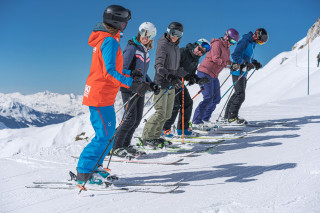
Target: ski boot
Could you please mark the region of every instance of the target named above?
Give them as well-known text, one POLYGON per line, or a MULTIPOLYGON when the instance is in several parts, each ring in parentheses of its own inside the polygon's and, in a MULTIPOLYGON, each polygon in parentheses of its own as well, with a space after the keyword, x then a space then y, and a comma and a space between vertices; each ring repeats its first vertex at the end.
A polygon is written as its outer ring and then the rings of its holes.
POLYGON ((228 123, 232 125, 232 124, 243 125, 247 125, 248 123, 246 120, 238 117, 233 117, 235 118, 228 119, 228 123))
POLYGON ((128 153, 136 157, 143 155, 146 155, 147 153, 143 151, 140 150, 134 146, 132 145, 127 146, 129 147, 124 147, 128 153))
POLYGON ((211 131, 212 128, 211 128, 207 126, 202 123, 203 124, 192 124, 192 129, 194 130, 207 131, 207 132, 211 131))
POLYGON ((174 136, 171 131, 171 129, 166 129, 168 130, 163 130, 161 136, 161 137, 165 137, 172 138, 174 136))
MULTIPOLYGON (((192 130, 190 127, 189 129, 185 129, 184 131, 184 135, 188 137, 196 137, 200 136, 200 134, 193 131, 192 130)), ((181 129, 177 129, 177 133, 180 137, 182 135, 182 131, 181 129)))
POLYGON ((128 153, 126 149, 122 148, 118 148, 113 151, 113 155, 118 157, 123 158, 130 160, 133 158, 135 158, 133 155, 128 153))

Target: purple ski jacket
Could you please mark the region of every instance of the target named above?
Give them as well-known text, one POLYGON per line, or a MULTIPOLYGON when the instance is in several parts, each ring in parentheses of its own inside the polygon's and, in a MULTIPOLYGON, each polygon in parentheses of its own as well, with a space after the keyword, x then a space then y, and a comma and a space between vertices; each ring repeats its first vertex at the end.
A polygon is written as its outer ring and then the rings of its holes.
POLYGON ((221 39, 212 39, 211 42, 211 49, 206 55, 206 56, 199 66, 197 71, 200 71, 209 75, 213 78, 218 78, 219 73, 227 66, 227 62, 230 61, 230 51, 228 47, 228 42, 221 39))

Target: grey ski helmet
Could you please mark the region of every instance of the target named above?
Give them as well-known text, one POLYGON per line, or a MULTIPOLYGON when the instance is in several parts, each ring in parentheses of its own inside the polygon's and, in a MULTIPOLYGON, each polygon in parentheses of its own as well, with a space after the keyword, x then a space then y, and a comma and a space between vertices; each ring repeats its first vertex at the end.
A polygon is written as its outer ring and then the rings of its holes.
POLYGON ((177 22, 174 22, 170 23, 170 24, 167 29, 168 34, 172 36, 177 36, 175 37, 181 38, 183 34, 183 25, 181 23, 177 22))

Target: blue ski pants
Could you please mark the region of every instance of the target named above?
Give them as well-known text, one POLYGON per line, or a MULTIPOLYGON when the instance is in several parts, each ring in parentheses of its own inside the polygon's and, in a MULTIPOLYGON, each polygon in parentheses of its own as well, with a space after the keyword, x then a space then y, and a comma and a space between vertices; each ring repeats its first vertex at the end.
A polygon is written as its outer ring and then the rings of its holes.
POLYGON ((218 78, 213 78, 207 74, 200 71, 198 71, 197 74, 199 78, 207 77, 210 81, 209 83, 202 85, 199 86, 204 89, 202 93, 203 97, 203 100, 196 109, 194 114, 193 121, 194 124, 199 124, 204 122, 202 121, 209 121, 210 118, 212 113, 215 109, 217 104, 219 104, 221 99, 220 88, 220 83, 218 78))
POLYGON ((115 111, 113 106, 98 107, 94 107, 90 106, 89 108, 90 112, 90 120, 95 132, 95 136, 87 146, 83 150, 81 154, 78 162, 77 169, 79 173, 90 173, 99 159, 105 149, 109 144, 108 148, 99 162, 99 164, 103 164, 103 161, 105 157, 110 151, 112 148, 114 138, 110 143, 110 139, 111 139, 115 133, 116 120, 115 111))

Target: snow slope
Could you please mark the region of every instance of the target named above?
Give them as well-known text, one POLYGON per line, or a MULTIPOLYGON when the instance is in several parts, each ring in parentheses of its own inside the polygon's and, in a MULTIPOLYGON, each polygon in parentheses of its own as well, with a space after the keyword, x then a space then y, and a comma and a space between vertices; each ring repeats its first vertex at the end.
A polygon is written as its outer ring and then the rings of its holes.
MULTIPOLYGON (((78 190, 55 190, 27 189, 23 186, 33 183, 31 181, 60 180, 68 179, 68 170, 75 171, 76 161, 69 156, 79 154, 86 141, 63 141, 56 137, 56 143, 47 145, 47 141, 53 141, 55 132, 47 136, 37 135, 38 140, 33 143, 45 143, 42 147, 28 153, 20 153, 10 157, 0 158, 1 168, 0 202, 1 212, 222 212, 226 213, 271 212, 287 213, 304 212, 320 212, 320 164, 320 145, 317 138, 320 125, 319 105, 320 95, 312 96, 267 104, 256 107, 246 107, 243 111, 244 115, 249 116, 254 120, 271 120, 275 122, 291 122, 288 127, 274 127, 266 128, 257 133, 242 139, 226 141, 209 153, 203 153, 184 159, 180 165, 162 166, 116 163, 111 163, 112 172, 127 180, 142 180, 148 182, 158 181, 163 182, 176 181, 184 177, 184 184, 176 193, 163 195, 155 194, 115 192, 82 192, 80 196, 77 195, 78 190)), ((75 132, 71 125, 82 123, 80 121, 71 119, 66 126, 61 128, 74 132, 62 131, 60 134, 62 138, 67 138, 75 132)), ((24 137, 24 129, 10 131, 18 131, 21 142, 33 139, 31 135, 24 137)), ((11 135, 4 136, 2 130, 2 139, 11 135)), ((50 127, 32 129, 45 129, 50 127)), ((74 128, 79 130, 79 125, 74 128)), ((175 154, 169 154, 171 158, 175 154)), ((59 124, 54 126, 58 128, 59 124)))
MULTIPOLYGON (((221 213, 246 212, 286 212, 290 213, 301 212, 320 212, 320 147, 318 136, 320 125, 319 107, 320 103, 320 89, 317 83, 320 78, 319 70, 315 66, 315 59, 320 47, 320 37, 310 42, 310 96, 306 95, 307 83, 307 46, 279 54, 262 69, 256 72, 248 82, 246 100, 239 114, 250 121, 289 122, 290 125, 270 127, 241 139, 225 141, 210 152, 196 154, 195 156, 186 158, 178 165, 142 165, 111 162, 111 171, 126 180, 139 180, 147 182, 170 182, 184 178, 184 183, 178 192, 166 195, 119 192, 83 192, 79 197, 76 190, 52 190, 26 189, 24 185, 30 185, 33 181, 50 180, 67 180, 69 170, 75 171, 77 161, 69 156, 79 155, 93 133, 88 113, 77 116, 63 123, 46 126, 21 129, 0 129, 0 212, 145 212, 217 212, 221 213)), ((68 106, 75 103, 68 97, 57 100, 53 94, 52 103, 58 103, 55 108, 71 112, 68 106)), ((227 95, 221 102, 213 114, 212 121, 217 118, 227 98, 227 95)), ((200 88, 196 85, 189 88, 192 97, 200 88)), ((229 78, 222 90, 222 95, 232 84, 229 78)), ((220 76, 221 84, 229 73, 226 69, 220 76)), ((142 122, 134 135, 141 135, 144 124, 142 122)), ((194 101, 194 110, 202 98, 200 94, 194 101)), ((176 158, 175 154, 164 152, 165 158, 176 158)), ((118 121, 122 118, 123 110, 117 114, 118 121)), ((22 103, 28 106, 34 104, 30 100, 22 103)), ((122 104, 117 97, 116 110, 122 104)), ((256 51, 263 51, 263 46, 258 46, 256 51)), ((306 43, 303 38, 296 46, 306 43)), ((150 158, 156 158, 157 154, 150 154, 150 158)), ((20 97, 18 93, 10 96, 20 97)), ((151 110, 146 119, 154 112, 151 110)))

